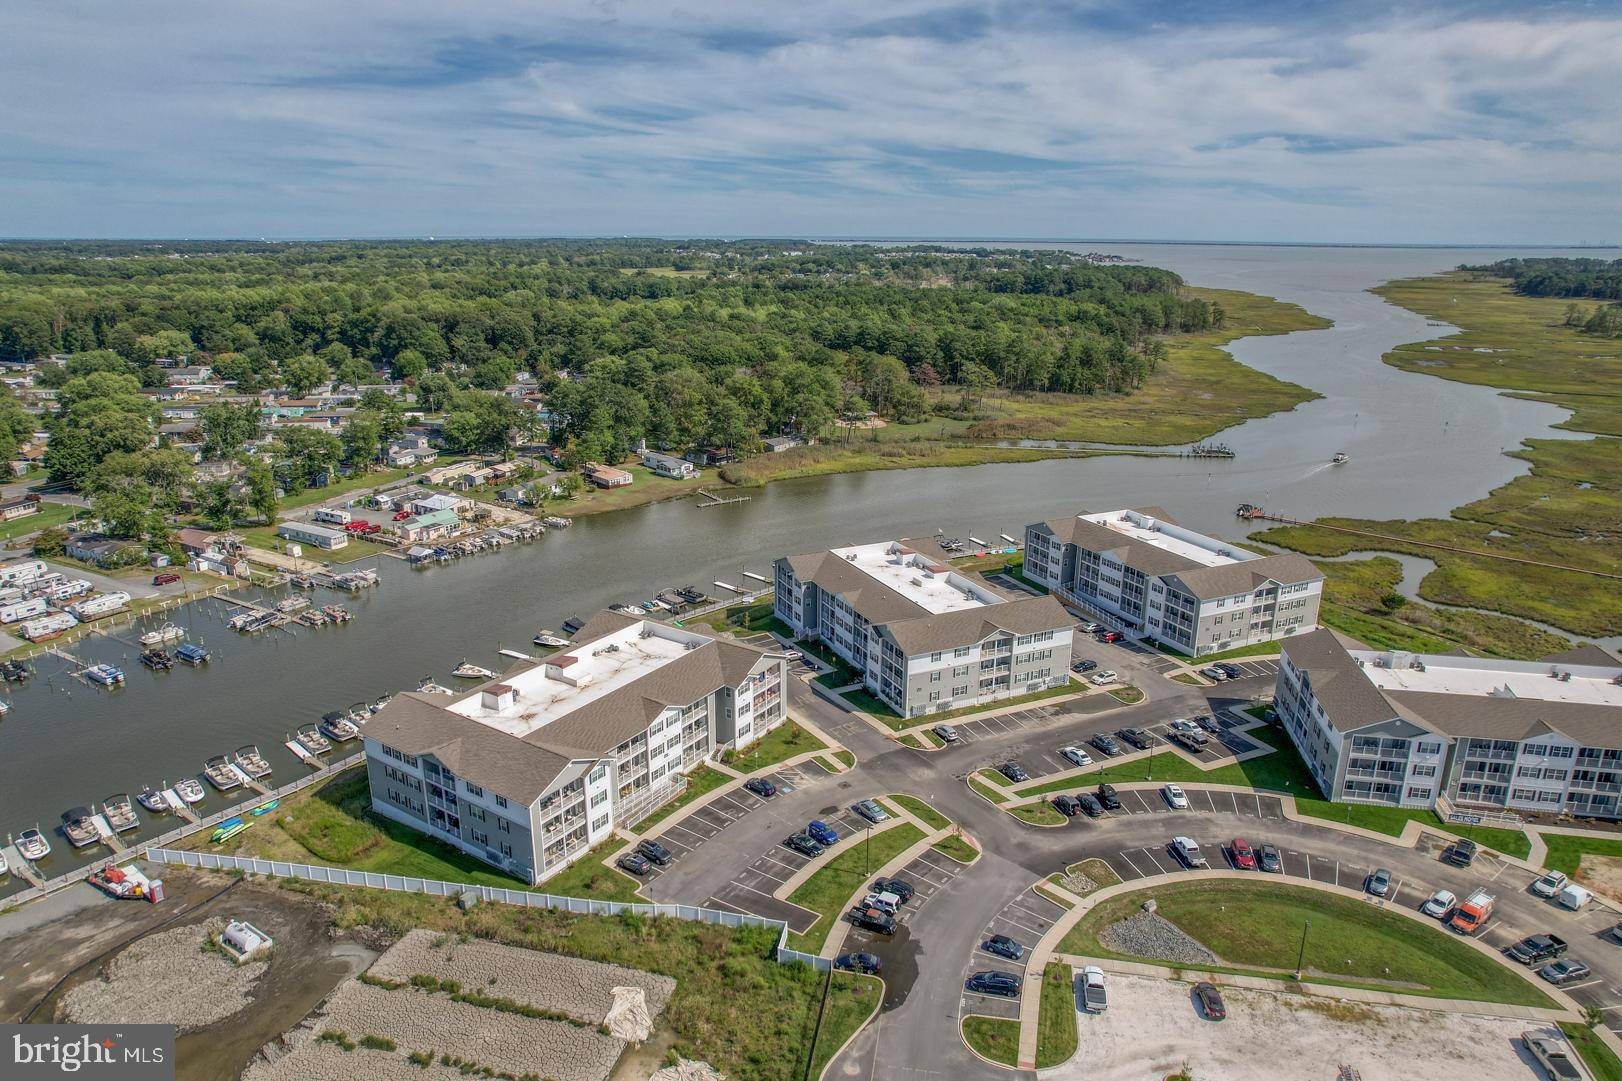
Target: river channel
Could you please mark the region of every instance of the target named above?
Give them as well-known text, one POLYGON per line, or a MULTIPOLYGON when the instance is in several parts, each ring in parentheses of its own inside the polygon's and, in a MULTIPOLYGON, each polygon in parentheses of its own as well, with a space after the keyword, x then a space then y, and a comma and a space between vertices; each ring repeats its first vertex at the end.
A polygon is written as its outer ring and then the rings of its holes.
MULTIPOLYGON (((274 766, 273 785, 292 780, 304 769, 281 744, 295 728, 333 709, 414 686, 427 674, 448 685, 450 668, 462 659, 500 670, 499 648, 528 649, 532 633, 617 601, 648 597, 660 587, 690 584, 715 594, 714 580, 740 584, 744 570, 768 575, 774 557, 845 543, 936 532, 985 538, 1021 535, 1025 523, 1081 510, 1155 504, 1194 527, 1236 536, 1244 531, 1232 511, 1243 500, 1301 519, 1330 514, 1383 518, 1439 516, 1520 474, 1525 464, 1501 454, 1531 436, 1553 436, 1565 410, 1386 366, 1378 358, 1393 346, 1446 333, 1365 291, 1385 280, 1431 273, 1508 254, 1482 250, 1079 244, 1177 270, 1191 283, 1275 295, 1335 321, 1333 329, 1237 340, 1229 348, 1240 361, 1325 395, 1290 412, 1242 423, 1218 437, 1238 453, 1232 461, 1119 456, 960 468, 884 471, 774 483, 746 502, 704 510, 686 499, 584 518, 537 541, 423 571, 380 557, 381 586, 356 596, 320 596, 322 603, 341 599, 356 615, 349 625, 243 637, 225 629, 220 603, 210 600, 170 614, 215 654, 207 668, 151 673, 140 667, 129 629, 74 647, 85 659, 119 662, 129 682, 117 691, 98 691, 68 677, 66 663, 43 655, 33 682, 11 692, 11 710, 0 723, 0 838, 37 824, 56 849, 40 868, 48 876, 70 869, 77 859, 56 827, 65 809, 199 772, 206 757, 256 743, 274 766), (1327 464, 1337 450, 1351 455, 1347 466, 1327 464)), ((154 833, 174 825, 142 813, 154 833)), ((202 813, 224 805, 211 791, 202 813)))

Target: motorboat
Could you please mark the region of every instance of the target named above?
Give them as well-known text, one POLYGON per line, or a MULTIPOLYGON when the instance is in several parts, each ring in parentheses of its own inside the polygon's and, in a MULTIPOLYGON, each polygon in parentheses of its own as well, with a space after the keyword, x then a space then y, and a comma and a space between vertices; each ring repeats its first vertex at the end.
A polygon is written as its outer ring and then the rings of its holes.
POLYGON ((321 610, 327 617, 335 622, 342 623, 348 622, 352 617, 351 613, 343 606, 338 604, 331 604, 323 607, 321 610))
POLYGON ((169 811, 170 807, 159 790, 148 787, 142 789, 135 797, 137 802, 150 813, 165 813, 169 811))
POLYGON ((5 858, 3 853, 0 853, 0 876, 4 876, 8 874, 10 869, 7 861, 5 858))
POLYGON ((52 850, 47 838, 35 827, 23 830, 16 843, 19 853, 30 862, 36 862, 48 856, 52 850))
POLYGON ((291 585, 297 588, 306 589, 314 589, 317 583, 312 576, 305 574, 296 574, 291 576, 289 580, 291 585))
POLYGON ((274 606, 276 610, 284 614, 291 614, 309 607, 311 602, 308 598, 301 595, 294 595, 283 599, 274 606))
POLYGON ((176 658, 183 662, 194 666, 206 663, 209 659, 210 655, 208 650, 200 646, 187 643, 177 647, 175 654, 176 658))
POLYGON ((153 670, 167 670, 172 668, 174 664, 173 658, 164 650, 159 648, 144 650, 140 655, 140 660, 143 665, 153 670))
POLYGON ((305 626, 318 627, 326 625, 330 620, 326 613, 318 608, 312 608, 302 612, 295 617, 296 621, 305 626))
POLYGON ((533 636, 532 641, 536 646, 551 648, 561 648, 568 645, 568 641, 561 637, 543 631, 533 636))
POLYGON ((255 745, 247 745, 234 752, 233 759, 236 765, 251 777, 257 779, 271 774, 271 767, 255 745))
POLYGON ((0 717, 4 717, 9 712, 11 708, 10 704, 0 699, 0 717))
POLYGON ((359 728, 341 712, 335 711, 324 715, 318 727, 320 734, 335 742, 343 742, 356 738, 359 734, 359 728))
POLYGON ((187 804, 195 804, 201 802, 205 797, 206 793, 201 783, 194 778, 184 778, 174 785, 174 792, 187 804))
POLYGON ((1347 463, 1350 459, 1349 454, 1344 451, 1335 453, 1331 459, 1331 464, 1336 465, 1342 465, 1347 463))
POLYGON ((24 682, 33 674, 30 666, 25 662, 10 660, 0 663, 0 674, 6 681, 17 682, 24 682))
POLYGON ((205 763, 204 774, 205 778, 220 791, 227 791, 241 786, 242 780, 225 755, 217 755, 209 758, 205 763))
POLYGON ((183 638, 186 633, 184 629, 172 623, 168 623, 163 626, 140 635, 139 640, 142 645, 150 647, 157 646, 183 638))
POLYGON ((108 823, 115 832, 125 832, 139 827, 140 822, 129 795, 122 793, 107 797, 103 802, 103 811, 108 823))
POLYGON ((85 670, 84 675, 92 681, 103 686, 111 687, 122 684, 125 679, 125 675, 121 669, 109 664, 95 664, 85 670))
POLYGON ((609 610, 618 614, 634 616, 642 616, 644 612, 642 608, 628 604, 622 603, 610 605, 609 610))
POLYGON ((425 678, 417 687, 417 691, 421 693, 428 693, 452 695, 456 693, 452 688, 436 683, 430 679, 425 678))
POLYGON ((317 725, 309 724, 298 727, 295 737, 296 742, 310 752, 316 754, 324 753, 331 750, 332 744, 320 731, 317 725))
POLYGON ((543 525, 553 528, 566 528, 573 523, 570 519, 558 516, 548 516, 541 520, 543 525))
POLYGON ((374 714, 379 712, 392 701, 393 695, 387 694, 372 702, 368 708, 369 713, 374 714))
POLYGON ((579 617, 570 617, 561 624, 562 631, 565 635, 572 636, 577 633, 584 626, 585 621, 579 617))
POLYGON ((81 848, 100 840, 100 835, 92 819, 92 814, 88 808, 80 806, 71 809, 63 814, 62 831, 74 848, 81 848))
POLYGON ((459 678, 476 679, 491 679, 496 677, 497 673, 489 669, 464 661, 452 669, 452 675, 459 678))

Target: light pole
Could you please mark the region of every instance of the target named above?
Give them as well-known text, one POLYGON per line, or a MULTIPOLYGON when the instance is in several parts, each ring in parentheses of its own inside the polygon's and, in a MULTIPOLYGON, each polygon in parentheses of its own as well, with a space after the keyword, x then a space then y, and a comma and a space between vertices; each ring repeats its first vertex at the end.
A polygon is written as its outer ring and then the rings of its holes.
POLYGON ((1156 745, 1153 735, 1151 741, 1149 748, 1149 753, 1147 763, 1147 769, 1146 780, 1152 781, 1152 771, 1156 745))
POLYGON ((1304 952, 1310 927, 1310 920, 1304 920, 1303 931, 1300 946, 1298 953, 1298 961, 1294 975, 1296 980, 1300 980, 1304 962, 1304 952))

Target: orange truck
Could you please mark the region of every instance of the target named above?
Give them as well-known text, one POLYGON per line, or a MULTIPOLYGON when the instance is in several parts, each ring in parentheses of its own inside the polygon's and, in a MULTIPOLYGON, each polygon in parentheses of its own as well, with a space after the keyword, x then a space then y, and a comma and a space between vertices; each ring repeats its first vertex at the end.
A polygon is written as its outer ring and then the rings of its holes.
POLYGON ((1478 890, 1472 892, 1458 907, 1448 921, 1448 925, 1452 930, 1464 934, 1474 934, 1483 928, 1493 912, 1495 898, 1484 890, 1478 890))

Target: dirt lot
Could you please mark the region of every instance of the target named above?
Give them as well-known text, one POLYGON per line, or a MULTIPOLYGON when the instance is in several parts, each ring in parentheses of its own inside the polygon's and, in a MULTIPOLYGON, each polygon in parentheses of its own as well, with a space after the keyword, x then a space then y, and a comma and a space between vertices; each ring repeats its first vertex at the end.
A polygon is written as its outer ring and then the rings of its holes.
POLYGON ((1527 1022, 1384 1006, 1368 1006, 1280 993, 1222 989, 1229 1017, 1218 1024, 1203 1019, 1192 1004, 1190 983, 1110 974, 1109 1009, 1104 1015, 1081 1015, 1079 1052, 1071 1062, 1042 1074, 1043 1081, 1155 1081, 1184 1069, 1194 1081, 1335 1081, 1341 1065, 1354 1067, 1364 1081, 1526 1081, 1539 1075, 1518 1042, 1527 1022))
POLYGON ((1587 886, 1595 892, 1613 900, 1622 899, 1622 858, 1590 854, 1585 854, 1581 858, 1576 880, 1587 886))

